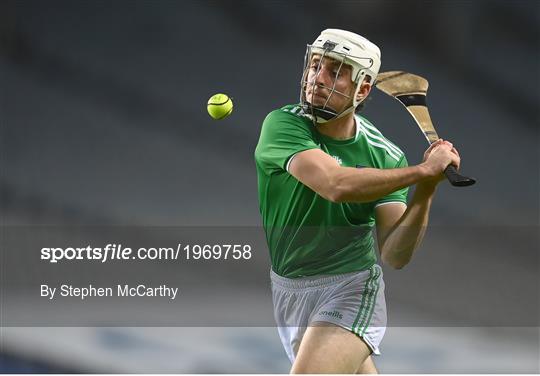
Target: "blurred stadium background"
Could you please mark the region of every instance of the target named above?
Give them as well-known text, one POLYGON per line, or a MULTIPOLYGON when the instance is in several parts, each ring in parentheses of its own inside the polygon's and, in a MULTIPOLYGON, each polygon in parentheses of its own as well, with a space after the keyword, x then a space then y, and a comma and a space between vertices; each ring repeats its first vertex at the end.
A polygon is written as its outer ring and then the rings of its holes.
MULTIPOLYGON (((540 7, 537 1, 257 1, 7 1, 0 2, 0 174, 1 224, 95 224, 159 226, 212 225, 259 225, 253 153, 261 122, 270 110, 297 100, 305 44, 311 42, 324 27, 339 27, 363 34, 382 48, 382 70, 401 69, 419 73, 430 79, 429 105, 441 136, 450 138, 461 150, 464 172, 479 179, 477 187, 458 191, 443 185, 433 207, 433 224, 446 227, 466 227, 531 228, 537 233, 539 222, 540 163, 539 146, 539 41, 540 7), (214 123, 205 112, 206 99, 218 91, 233 96, 236 108, 231 118, 214 123)), ((274 328, 1 328, 0 334, 0 372, 136 372, 287 373, 289 365, 274 328)), ((381 372, 539 373, 539 329, 517 325, 508 328, 390 327, 383 343, 384 355, 376 360, 381 372)), ((510 263, 538 290, 538 237, 527 252, 492 252, 492 245, 479 241, 467 247, 453 247, 449 234, 438 250, 451 259, 472 260, 491 271, 510 263)), ((426 144, 401 106, 375 92, 366 108, 367 117, 407 153, 410 163, 418 163, 426 144)), ((400 310, 414 316, 437 315, 437 309, 409 305, 400 310)), ((399 272, 386 270, 389 279, 399 280, 399 272)), ((532 309, 538 309, 538 296, 531 296, 532 309)))

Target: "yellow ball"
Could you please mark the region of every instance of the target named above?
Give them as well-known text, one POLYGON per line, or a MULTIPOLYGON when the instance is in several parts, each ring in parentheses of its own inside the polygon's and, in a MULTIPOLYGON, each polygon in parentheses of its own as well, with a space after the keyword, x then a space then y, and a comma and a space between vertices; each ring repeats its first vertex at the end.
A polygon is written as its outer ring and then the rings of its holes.
POLYGON ((211 97, 208 101, 207 106, 207 110, 209 114, 213 119, 217 120, 221 120, 230 115, 233 110, 233 103, 230 97, 225 94, 216 94, 211 97))

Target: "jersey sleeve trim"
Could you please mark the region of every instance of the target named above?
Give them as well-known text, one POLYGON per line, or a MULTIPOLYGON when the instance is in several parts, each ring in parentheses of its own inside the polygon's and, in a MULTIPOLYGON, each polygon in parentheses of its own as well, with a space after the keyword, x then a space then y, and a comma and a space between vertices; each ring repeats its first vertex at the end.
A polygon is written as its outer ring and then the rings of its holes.
POLYGON ((298 106, 289 108, 288 106, 273 111, 264 119, 258 144, 255 150, 255 160, 267 176, 277 171, 287 171, 291 158, 296 154, 303 151, 319 147, 315 141, 311 124, 296 113, 302 109, 298 106))
POLYGON ((299 152, 295 153, 291 156, 288 158, 285 168, 285 169, 288 173, 289 171, 290 164, 291 162, 298 153, 299 152))
POLYGON ((318 149, 318 147, 307 147, 306 149, 298 151, 289 157, 286 163, 285 168, 286 171, 289 172, 290 163, 291 163, 294 157, 300 153, 301 153, 308 150, 318 149))
POLYGON ((377 207, 389 204, 401 204, 407 206, 407 203, 403 201, 397 201, 394 199, 391 201, 385 201, 377 203, 374 207, 377 208, 377 207))

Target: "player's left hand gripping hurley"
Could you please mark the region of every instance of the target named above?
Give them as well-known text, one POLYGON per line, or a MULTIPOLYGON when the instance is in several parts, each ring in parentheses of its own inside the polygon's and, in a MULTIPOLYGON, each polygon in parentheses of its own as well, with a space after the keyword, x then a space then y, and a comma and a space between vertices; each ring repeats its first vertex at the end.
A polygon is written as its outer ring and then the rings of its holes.
MULTIPOLYGON (((427 90, 429 85, 427 80, 422 77, 409 73, 401 71, 388 71, 379 73, 375 85, 379 90, 396 99, 405 106, 416 122, 424 134, 430 144, 438 140, 439 138, 431 120, 426 103, 427 90)), ((473 185, 476 181, 474 178, 467 177, 459 174, 453 165, 449 165, 444 172, 447 178, 453 186, 461 187, 473 185)))

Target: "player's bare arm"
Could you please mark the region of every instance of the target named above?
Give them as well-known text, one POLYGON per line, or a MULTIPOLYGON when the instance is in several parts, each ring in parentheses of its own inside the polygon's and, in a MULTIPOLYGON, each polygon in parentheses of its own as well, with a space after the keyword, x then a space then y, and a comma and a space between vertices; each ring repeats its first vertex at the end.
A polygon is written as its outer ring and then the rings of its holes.
MULTIPOLYGON (((378 206, 375 211, 378 242, 382 261, 396 269, 400 269, 409 263, 415 251, 423 239, 428 223, 431 204, 438 183, 444 179, 444 175, 440 175, 418 183, 412 199, 407 207, 400 203, 378 206)), ((454 155, 452 164, 459 168, 460 159, 457 151, 450 143, 440 140, 430 146, 424 155, 425 162, 431 157, 437 158, 441 146, 451 151, 454 155)))
POLYGON ((430 181, 438 178, 449 164, 457 165, 456 155, 451 151, 452 147, 441 142, 431 145, 428 151, 433 151, 423 163, 415 166, 395 169, 386 169, 364 168, 360 169, 340 166, 335 159, 318 149, 307 150, 297 154, 292 160, 289 166, 289 173, 324 198, 333 202, 368 202, 376 200, 390 193, 405 187, 424 181, 430 181))
POLYGON ((394 203, 380 206, 375 209, 376 224, 378 243, 382 262, 396 269, 400 269, 409 263, 416 249, 421 242, 423 238, 428 221, 429 212, 433 196, 434 190, 428 191, 422 191, 417 188, 412 200, 408 206, 402 203, 394 203))

